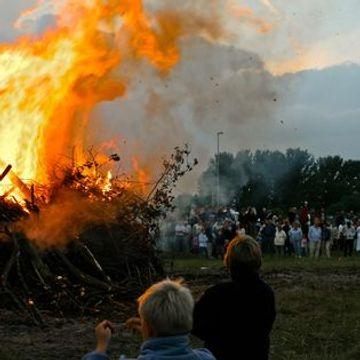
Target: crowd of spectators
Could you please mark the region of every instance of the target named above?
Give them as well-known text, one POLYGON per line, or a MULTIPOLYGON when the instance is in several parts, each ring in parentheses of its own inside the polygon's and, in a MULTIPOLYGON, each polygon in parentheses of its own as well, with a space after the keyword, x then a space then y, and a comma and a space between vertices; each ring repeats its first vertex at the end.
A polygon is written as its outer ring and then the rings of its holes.
POLYGON ((338 213, 332 216, 327 214, 324 208, 317 210, 311 209, 305 201, 300 208, 293 207, 285 214, 280 211, 269 210, 265 208, 258 210, 253 207, 238 209, 230 207, 217 208, 213 207, 192 207, 187 217, 172 225, 172 234, 169 238, 171 251, 181 253, 191 253, 208 258, 223 258, 228 244, 237 235, 249 235, 255 237, 261 246, 263 253, 281 256, 292 256, 300 258, 309 256, 318 258, 322 256, 330 258, 333 250, 340 251, 346 256, 352 256, 354 252, 360 254, 360 219, 353 211, 338 213))

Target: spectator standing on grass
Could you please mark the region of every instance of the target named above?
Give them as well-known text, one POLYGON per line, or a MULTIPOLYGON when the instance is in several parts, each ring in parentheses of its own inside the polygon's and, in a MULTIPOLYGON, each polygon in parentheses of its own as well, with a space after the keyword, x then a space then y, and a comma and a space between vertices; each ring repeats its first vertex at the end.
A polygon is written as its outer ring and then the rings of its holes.
POLYGON ((350 221, 347 221, 347 222, 343 229, 344 239, 344 255, 345 257, 350 256, 352 256, 354 248, 354 244, 356 233, 355 227, 354 227, 350 221))
POLYGON ((325 221, 324 223, 323 221, 322 227, 321 242, 323 247, 322 250, 323 254, 326 254, 326 257, 329 258, 331 257, 331 251, 332 237, 332 233, 331 228, 330 228, 328 223, 325 221))
POLYGON ((184 243, 185 251, 188 252, 192 247, 192 227, 189 223, 187 219, 185 222, 184 220, 184 243))
POLYGON ((314 223, 309 229, 308 237, 309 241, 310 251, 310 257, 314 257, 318 258, 320 254, 321 242, 322 234, 322 230, 320 226, 320 221, 318 218, 314 218, 314 223))
POLYGON ((283 227, 282 227, 286 234, 285 246, 284 251, 285 255, 292 255, 294 251, 294 247, 290 240, 289 234, 291 227, 289 219, 287 217, 284 222, 283 227))
POLYGON ((198 236, 199 252, 200 255, 204 255, 207 259, 209 257, 208 250, 208 244, 209 240, 204 229, 203 228, 201 232, 198 236))
POLYGON ((193 242, 192 247, 192 251, 194 254, 198 254, 199 252, 199 236, 202 231, 203 231, 204 227, 202 223, 195 223, 193 227, 192 236, 193 242))
POLYGON ((285 231, 284 232, 283 227, 281 223, 278 223, 275 236, 274 243, 277 255, 284 255, 285 251, 285 246, 287 235, 285 231))
POLYGON ((236 226, 229 220, 231 219, 226 219, 224 222, 222 230, 222 235, 224 240, 223 247, 223 255, 225 254, 226 250, 227 247, 230 242, 236 235, 236 226))
POLYGON ((225 237, 223 233, 223 228, 222 228, 218 231, 218 235, 216 237, 215 242, 216 252, 215 250, 216 258, 220 257, 222 260, 225 254, 225 237))
MULTIPOLYGON (((193 319, 194 300, 189 289, 185 287, 178 281, 165 280, 150 287, 138 300, 138 309, 140 318, 134 318, 129 320, 126 324, 128 328, 140 332, 144 341, 140 350, 140 355, 136 358, 140 360, 215 360, 214 356, 206 349, 193 350, 190 345, 188 335, 192 329, 193 319)), ((97 347, 95 351, 86 355, 82 360, 108 360, 107 351, 115 327, 110 321, 105 321, 96 326, 97 347)), ((125 360, 125 356, 120 358, 125 360)))
POLYGON ((301 242, 303 238, 303 233, 300 226, 300 222, 296 221, 293 223, 293 227, 290 229, 289 234, 289 238, 292 245, 293 245, 296 257, 301 258, 302 254, 301 247, 301 242))
POLYGON ((248 236, 240 236, 232 240, 228 247, 225 259, 225 264, 231 276, 231 281, 216 285, 207 290, 195 306, 193 334, 203 340, 206 346, 215 356, 217 360, 235 360, 239 359, 268 360, 270 338, 269 337, 276 315, 274 294, 272 290, 266 283, 262 281, 258 273, 262 263, 261 249, 258 243, 252 238, 248 236))
POLYGON ((222 224, 220 220, 218 219, 217 218, 214 224, 213 223, 212 229, 214 236, 215 237, 216 237, 219 231, 222 227, 222 224))
POLYGON ((194 224, 193 228, 193 232, 195 236, 198 236, 204 228, 203 224, 201 223, 203 222, 199 222, 195 224, 194 224))
POLYGON ((345 222, 344 224, 340 224, 338 228, 339 237, 338 242, 339 247, 338 249, 342 251, 344 251, 345 247, 345 242, 346 242, 344 233, 345 227, 345 222))
POLYGON ((205 224, 205 233, 208 239, 207 250, 208 248, 207 254, 208 252, 208 257, 210 258, 213 256, 214 252, 214 247, 215 249, 214 242, 212 228, 212 224, 209 220, 209 222, 205 224))
POLYGON ((356 233, 356 240, 355 251, 358 253, 360 253, 360 221, 358 221, 356 233))
POLYGON ((267 218, 265 224, 261 230, 260 237, 261 235, 262 243, 262 248, 264 253, 269 253, 273 254, 274 252, 274 241, 276 233, 276 228, 270 218, 267 218))
POLYGON ((307 233, 309 228, 308 226, 309 216, 309 212, 308 203, 309 202, 305 201, 303 206, 300 211, 299 218, 303 232, 306 234, 307 233))
POLYGON ((174 250, 177 252, 184 252, 185 250, 185 237, 186 229, 184 224, 179 222, 175 226, 175 245, 174 250))
POLYGON ((337 226, 336 226, 333 221, 330 226, 331 234, 331 248, 333 249, 337 249, 338 247, 339 231, 337 226))
POLYGON ((304 233, 303 232, 303 237, 301 241, 301 253, 302 257, 307 257, 309 254, 309 245, 308 240, 304 233))
POLYGON ((236 235, 236 226, 232 223, 230 219, 226 219, 224 222, 223 227, 223 234, 225 238, 225 240, 227 240, 230 242, 236 235))

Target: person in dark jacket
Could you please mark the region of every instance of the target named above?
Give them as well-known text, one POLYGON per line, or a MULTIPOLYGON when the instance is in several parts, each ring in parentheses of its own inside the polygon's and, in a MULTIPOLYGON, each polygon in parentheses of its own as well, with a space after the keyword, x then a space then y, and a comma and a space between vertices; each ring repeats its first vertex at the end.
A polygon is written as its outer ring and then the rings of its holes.
POLYGON ((322 237, 321 241, 322 247, 322 255, 324 256, 326 255, 329 259, 331 256, 331 247, 332 233, 331 229, 329 225, 325 220, 322 225, 322 237))
POLYGON ((193 334, 204 341, 206 347, 213 353, 217 360, 268 360, 270 342, 269 338, 276 316, 274 292, 261 278, 258 273, 262 263, 261 249, 257 242, 249 236, 238 236, 229 244, 225 258, 225 264, 231 275, 232 281, 218 284, 208 289, 196 304, 194 311, 194 319, 193 334))
POLYGON ((271 219, 269 217, 266 221, 265 225, 262 229, 260 234, 262 238, 262 246, 264 253, 269 253, 274 254, 275 252, 274 245, 274 241, 276 233, 276 228, 271 219))

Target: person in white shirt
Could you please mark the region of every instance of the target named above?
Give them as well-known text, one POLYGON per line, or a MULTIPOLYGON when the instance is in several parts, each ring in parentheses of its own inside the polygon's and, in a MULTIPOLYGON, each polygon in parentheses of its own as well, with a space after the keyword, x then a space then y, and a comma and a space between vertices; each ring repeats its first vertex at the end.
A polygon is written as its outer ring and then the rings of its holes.
POLYGON ((187 220, 185 221, 184 222, 184 244, 185 250, 187 253, 191 249, 191 245, 192 227, 187 220))
POLYGON ((205 255, 206 258, 208 258, 208 238, 206 234, 204 229, 203 228, 201 232, 198 236, 199 250, 199 254, 201 255, 205 255))
POLYGON ((356 252, 360 252, 360 223, 359 221, 357 228, 356 240, 356 244, 355 248, 356 252))
POLYGON ((345 257, 350 256, 352 256, 354 248, 354 243, 356 234, 356 230, 355 228, 349 220, 344 227, 343 230, 343 234, 345 239, 344 244, 344 255, 345 257))
POLYGON ((284 254, 285 243, 287 236, 285 231, 283 230, 282 226, 283 225, 279 223, 277 226, 274 242, 275 247, 276 251, 277 254, 282 255, 284 254))
POLYGON ((301 258, 302 254, 301 247, 301 242, 303 238, 303 233, 300 226, 300 222, 298 221, 294 221, 293 226, 290 230, 289 233, 290 242, 293 246, 295 253, 295 255, 299 258, 301 258))
POLYGON ((310 257, 316 257, 318 260, 320 253, 322 238, 322 230, 320 226, 320 222, 319 218, 315 218, 314 220, 314 224, 309 228, 308 236, 310 249, 310 257))
POLYGON ((183 223, 177 223, 175 226, 175 238, 174 251, 177 252, 184 252, 185 250, 185 238, 186 228, 183 223))

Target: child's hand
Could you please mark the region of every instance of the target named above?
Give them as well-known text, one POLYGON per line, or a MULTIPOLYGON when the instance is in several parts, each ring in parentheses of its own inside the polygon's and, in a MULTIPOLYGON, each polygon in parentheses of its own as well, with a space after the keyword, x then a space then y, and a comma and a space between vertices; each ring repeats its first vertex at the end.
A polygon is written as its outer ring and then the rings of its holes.
POLYGON ((115 329, 113 324, 109 321, 106 320, 97 325, 95 332, 97 340, 97 351, 105 353, 107 350, 112 334, 113 333, 115 329))
POLYGON ((141 322, 140 318, 133 317, 133 318, 128 319, 125 324, 126 329, 136 332, 142 333, 141 332, 142 328, 141 326, 141 322))

